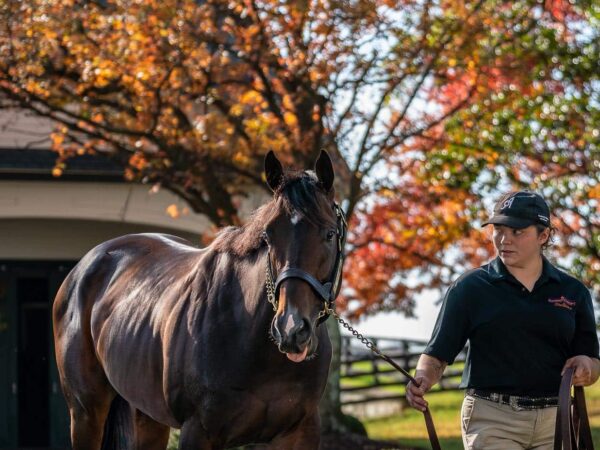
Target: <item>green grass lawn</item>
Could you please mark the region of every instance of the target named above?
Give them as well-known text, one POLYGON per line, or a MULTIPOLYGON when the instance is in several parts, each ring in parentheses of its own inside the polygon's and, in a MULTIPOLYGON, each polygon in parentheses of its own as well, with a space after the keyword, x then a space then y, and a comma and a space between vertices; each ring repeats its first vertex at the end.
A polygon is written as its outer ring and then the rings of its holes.
MULTIPOLYGON (((384 418, 363 421, 370 437, 376 439, 383 439, 396 441, 401 445, 429 448, 429 443, 422 413, 408 407, 402 414, 384 418)), ((427 398, 442 448, 446 450, 459 450, 463 448, 460 431, 460 409, 463 397, 462 391, 453 391, 430 394, 427 398)), ((594 445, 600 446, 600 381, 593 386, 585 389, 587 407, 593 434, 594 445)))

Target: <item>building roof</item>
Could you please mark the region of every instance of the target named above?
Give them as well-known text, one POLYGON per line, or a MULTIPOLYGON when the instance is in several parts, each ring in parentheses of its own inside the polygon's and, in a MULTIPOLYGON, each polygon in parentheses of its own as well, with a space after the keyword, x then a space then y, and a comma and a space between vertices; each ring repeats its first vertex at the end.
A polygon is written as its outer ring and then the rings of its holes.
POLYGON ((123 181, 124 167, 102 155, 77 155, 67 160, 65 169, 60 177, 54 177, 51 172, 55 166, 58 154, 50 150, 51 141, 50 135, 56 126, 50 119, 36 115, 28 111, 16 108, 0 109, 0 179, 20 179, 41 180, 45 179, 68 180, 97 181, 123 181))
POLYGON ((0 148, 0 179, 47 179, 84 180, 97 181, 101 180, 110 181, 122 181, 124 170, 120 165, 100 155, 78 155, 68 159, 63 174, 59 177, 53 177, 52 172, 58 156, 56 152, 50 150, 28 149, 14 149, 0 148))

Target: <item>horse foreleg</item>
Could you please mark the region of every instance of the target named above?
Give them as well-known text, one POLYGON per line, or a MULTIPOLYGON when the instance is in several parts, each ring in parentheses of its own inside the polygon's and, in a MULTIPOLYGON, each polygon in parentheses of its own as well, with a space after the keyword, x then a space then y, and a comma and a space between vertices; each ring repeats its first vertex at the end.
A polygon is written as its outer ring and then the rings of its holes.
POLYGON ((105 421, 108 415, 110 407, 110 398, 106 398, 106 401, 96 403, 93 406, 88 404, 84 407, 76 402, 71 403, 70 408, 72 450, 99 450, 101 447, 105 421))
POLYGON ((268 450, 318 450, 320 442, 320 419, 318 413, 315 413, 303 419, 295 429, 283 435, 276 437, 267 447, 268 450))
POLYGON ((170 428, 166 425, 157 422, 145 414, 138 410, 135 411, 135 446, 136 450, 165 450, 168 444, 170 428))

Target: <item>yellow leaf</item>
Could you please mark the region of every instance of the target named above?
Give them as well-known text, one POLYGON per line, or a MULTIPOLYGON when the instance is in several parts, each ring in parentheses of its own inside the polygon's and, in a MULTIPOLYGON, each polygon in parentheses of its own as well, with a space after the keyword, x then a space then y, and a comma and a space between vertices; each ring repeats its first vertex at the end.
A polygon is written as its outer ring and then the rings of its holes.
POLYGON ((177 218, 181 215, 180 214, 179 210, 176 204, 170 204, 166 209, 167 214, 172 218, 177 218))
POLYGON ((293 113, 289 112, 285 112, 284 115, 284 120, 287 125, 291 127, 295 126, 297 124, 297 120, 296 116, 293 113))
POLYGON ((51 138, 53 147, 57 147, 61 145, 64 141, 64 135, 61 133, 51 133, 51 138))
POLYGON ((251 162, 250 158, 243 152, 236 152, 233 157, 233 159, 236 163, 243 164, 247 164, 251 162))
POLYGON ((243 112, 243 106, 239 104, 234 104, 230 109, 230 113, 235 116, 240 116, 243 112))
POLYGON ((243 94, 241 98, 242 103, 257 103, 261 101, 262 97, 258 92, 254 91, 248 91, 243 94))
POLYGON ((597 185, 589 189, 588 195, 590 199, 600 199, 600 184, 597 185))

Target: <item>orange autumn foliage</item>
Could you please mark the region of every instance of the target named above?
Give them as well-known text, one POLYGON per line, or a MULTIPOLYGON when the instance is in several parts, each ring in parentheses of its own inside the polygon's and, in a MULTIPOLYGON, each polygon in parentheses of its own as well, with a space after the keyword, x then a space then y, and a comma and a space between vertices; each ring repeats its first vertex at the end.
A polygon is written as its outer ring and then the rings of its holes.
POLYGON ((500 2, 494 0, 438 3, 389 0, 275 2, 271 0, 155 1, 6 0, 0 6, 0 107, 23 107, 57 122, 51 145, 57 153, 56 177, 67 169, 69 157, 86 152, 101 154, 124 165, 127 179, 159 184, 177 194, 216 226, 239 223, 239 197, 264 187, 262 160, 268 150, 275 150, 284 163, 301 168, 310 165, 323 147, 334 157, 338 195, 352 223, 341 305, 354 315, 396 308, 410 314, 418 292, 447 285, 463 269, 482 263, 493 254, 489 242, 477 225, 494 198, 508 186, 543 190, 555 208, 558 227, 563 233, 556 252, 574 257, 571 268, 593 286, 600 285, 598 167, 597 29, 591 4, 576 5, 564 0, 500 2))

